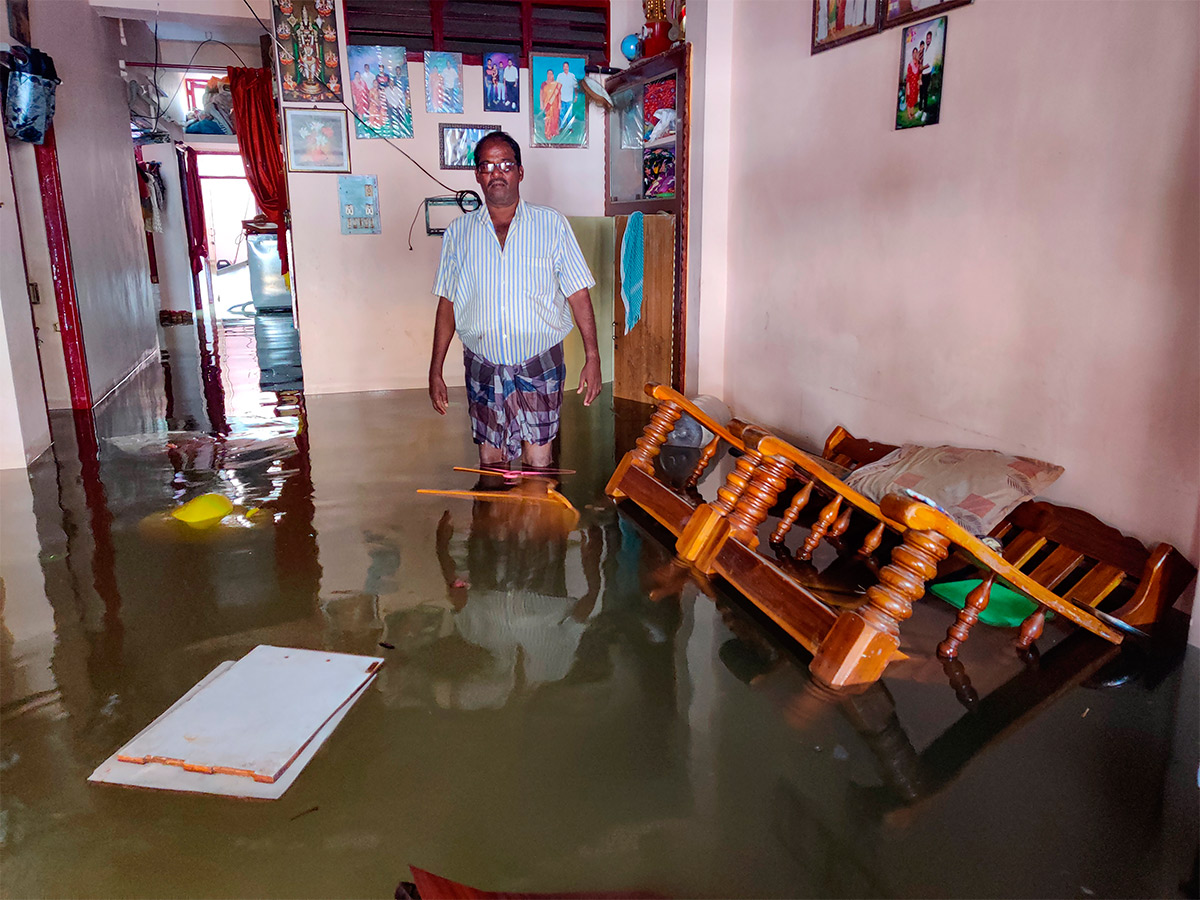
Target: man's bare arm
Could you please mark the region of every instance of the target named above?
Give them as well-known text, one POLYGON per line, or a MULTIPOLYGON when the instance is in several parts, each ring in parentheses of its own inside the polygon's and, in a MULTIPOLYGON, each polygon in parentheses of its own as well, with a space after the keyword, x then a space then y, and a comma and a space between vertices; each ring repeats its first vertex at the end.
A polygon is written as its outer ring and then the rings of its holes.
POLYGON ((601 390, 601 374, 595 317, 589 290, 584 288, 567 297, 576 324, 579 329, 584 345, 585 359, 577 392, 584 394, 584 405, 589 407, 601 390))
POLYGON ((440 297, 436 313, 429 377, 429 394, 434 409, 443 416, 446 412, 448 405, 448 393, 443 377, 444 360, 455 331, 454 305, 445 297, 440 297))

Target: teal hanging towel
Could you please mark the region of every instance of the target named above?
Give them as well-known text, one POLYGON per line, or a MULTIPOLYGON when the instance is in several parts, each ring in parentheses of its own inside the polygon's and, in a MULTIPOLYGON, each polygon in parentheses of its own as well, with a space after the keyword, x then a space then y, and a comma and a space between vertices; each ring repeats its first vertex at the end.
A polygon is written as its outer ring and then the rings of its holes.
POLYGON ((621 296, 625 306, 625 334, 629 333, 641 318, 643 293, 644 265, 644 234, 643 213, 634 211, 629 217, 622 244, 621 257, 621 296))

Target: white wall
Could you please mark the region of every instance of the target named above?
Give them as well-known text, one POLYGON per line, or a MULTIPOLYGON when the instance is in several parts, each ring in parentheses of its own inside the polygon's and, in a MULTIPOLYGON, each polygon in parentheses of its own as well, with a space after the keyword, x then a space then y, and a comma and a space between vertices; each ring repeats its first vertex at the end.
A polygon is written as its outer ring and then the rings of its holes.
POLYGON ((688 17, 686 38, 692 43, 692 85, 690 111, 691 143, 689 178, 689 218, 687 290, 687 356, 685 378, 689 395, 699 393, 722 397, 725 393, 725 330, 728 295, 728 261, 732 108, 731 104, 733 51, 734 3, 726 1, 692 3, 688 17))
POLYGON ((53 57, 62 83, 58 88, 55 129, 73 264, 93 396, 97 401, 157 348, 157 317, 151 296, 146 245, 139 204, 125 90, 105 23, 84 0, 35 0, 29 5, 33 43, 53 57))
POLYGON ((174 144, 149 144, 142 148, 143 159, 147 162, 159 162, 164 185, 164 207, 161 217, 163 231, 152 235, 158 272, 159 308, 163 310, 179 310, 194 311, 195 298, 182 195, 177 151, 174 144))
MULTIPOLYGON (((341 236, 337 196, 337 174, 292 173, 288 177, 293 227, 294 263, 305 385, 310 394, 426 387, 436 299, 430 293, 441 248, 441 238, 426 236, 422 210, 413 231, 413 251, 408 250, 408 230, 423 198, 452 193, 436 184, 382 139, 362 140, 350 137, 353 173, 378 175, 382 234, 341 236)), ((483 113, 481 67, 464 66, 465 114, 441 117, 426 113, 423 65, 409 62, 415 139, 394 141, 453 190, 477 188, 471 171, 438 169, 438 124, 494 124, 511 133, 522 146, 525 176, 521 195, 529 202, 551 206, 568 216, 603 216, 603 117, 596 108, 589 112, 589 146, 585 149, 530 149, 529 70, 521 69, 522 110, 518 113, 483 113)), ((448 355, 445 373, 448 385, 462 384, 461 354, 456 343, 448 355)))
POLYGON ((875 439, 991 447, 1054 461, 1067 469, 1048 497, 1083 508, 1146 541, 1168 540, 1196 560, 1200 417, 1197 358, 1200 219, 1198 92, 1200 5, 1165 2, 981 2, 950 12, 942 123, 912 131, 894 132, 901 32, 894 30, 810 57, 806 49, 810 13, 805 4, 741 3, 735 5, 727 397, 738 413, 818 443, 836 422, 875 439))
MULTIPOLYGON (((39 370, 25 266, 22 258, 21 241, 7 139, 0 139, 0 231, 0 469, 23 468, 50 445, 49 423, 39 370)), ((0 22, 0 40, 9 41, 7 18, 0 22)))

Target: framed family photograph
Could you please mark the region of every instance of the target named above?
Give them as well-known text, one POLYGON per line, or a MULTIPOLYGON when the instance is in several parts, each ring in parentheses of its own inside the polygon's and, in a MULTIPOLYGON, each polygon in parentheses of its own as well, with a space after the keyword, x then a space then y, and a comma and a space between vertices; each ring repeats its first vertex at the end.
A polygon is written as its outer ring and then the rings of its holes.
POLYGON ((969 4, 973 0, 883 0, 883 28, 892 28, 935 15, 956 7, 969 4))
POLYGON ((350 72, 349 88, 355 117, 355 135, 357 139, 413 138, 408 68, 405 47, 350 45, 346 51, 350 72))
POLYGON ((519 54, 513 50, 508 52, 489 52, 483 56, 483 82, 484 110, 488 112, 520 112, 520 85, 519 54))
POLYGON ((899 90, 896 124, 897 130, 936 124, 939 120, 942 93, 947 17, 937 18, 906 27, 902 33, 899 90))
POLYGON ((580 84, 585 77, 583 57, 533 56, 530 61, 532 135, 530 147, 557 147, 582 148, 587 146, 588 132, 586 97, 580 84))
POLYGON ((348 135, 347 113, 343 110, 310 109, 306 108, 284 108, 285 140, 287 168, 290 172, 351 173, 348 135))
POLYGON ((813 54, 880 32, 882 25, 881 5, 889 0, 812 0, 813 8, 811 53, 813 54))
POLYGON ((442 123, 439 126, 439 156, 441 169, 475 169, 474 149, 480 139, 491 132, 501 130, 497 125, 465 125, 442 123))

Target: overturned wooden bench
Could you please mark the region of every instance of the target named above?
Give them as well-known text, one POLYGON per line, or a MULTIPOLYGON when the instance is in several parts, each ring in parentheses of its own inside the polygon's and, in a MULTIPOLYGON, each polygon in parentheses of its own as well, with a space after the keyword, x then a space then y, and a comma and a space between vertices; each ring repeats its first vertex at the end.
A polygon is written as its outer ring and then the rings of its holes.
POLYGON ((945 571, 952 552, 958 565, 977 568, 982 579, 937 650, 944 657, 954 657, 988 602, 992 586, 999 582, 1033 601, 1037 608, 1021 627, 1017 644, 1028 648, 1040 635, 1047 610, 1115 645, 1131 629, 1152 626, 1194 577, 1196 568, 1168 543, 1151 550, 1085 512, 1040 501, 1026 502, 1010 513, 990 535, 1002 543, 999 552, 931 506, 893 493, 877 504, 849 486, 823 462, 862 463, 895 448, 854 438, 842 429, 835 429, 820 460, 756 425, 717 423, 677 391, 653 383, 645 388, 657 406, 633 449, 621 460, 606 489, 610 497, 634 502, 675 535, 678 558, 706 576, 722 577, 814 656, 810 669, 815 677, 834 688, 876 682, 890 662, 901 657, 900 629, 930 579, 945 571), (856 606, 844 608, 795 576, 794 562, 807 563, 824 543, 839 557, 860 560, 876 577, 856 606), (675 488, 656 474, 655 460, 676 423, 686 412, 714 434, 685 481, 675 488), (704 502, 695 489, 723 446, 734 449, 738 458, 711 502, 704 502), (811 520, 795 551, 788 549, 788 538, 803 513, 811 520), (1128 599, 1111 614, 1097 608, 1115 595, 1128 599), (766 542, 772 556, 762 553, 760 533, 776 517, 766 542))

